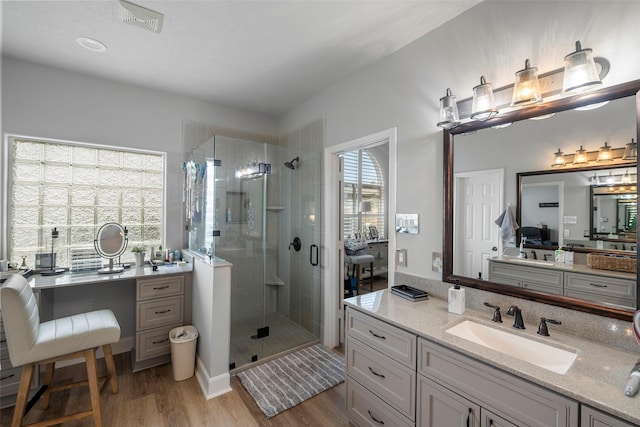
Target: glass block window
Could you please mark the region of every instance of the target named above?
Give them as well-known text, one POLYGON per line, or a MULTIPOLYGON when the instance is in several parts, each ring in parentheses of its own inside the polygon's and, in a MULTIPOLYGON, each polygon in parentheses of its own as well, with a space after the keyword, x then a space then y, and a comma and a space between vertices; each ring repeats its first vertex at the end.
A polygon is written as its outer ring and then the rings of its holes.
POLYGON ((121 258, 122 262, 134 261, 134 257, 130 250, 134 245, 159 246, 163 240, 165 155, 160 153, 124 150, 80 144, 20 139, 13 139, 10 146, 9 219, 9 256, 12 262, 21 261, 24 255, 29 266, 35 267, 35 253, 51 253, 52 249, 56 254, 56 265, 60 267, 70 267, 72 254, 94 249, 94 240, 99 227, 108 222, 117 222, 128 229, 128 248, 121 258), (53 227, 59 232, 59 238, 52 239, 53 227))
POLYGON ((343 194, 344 207, 343 218, 343 232, 345 238, 354 237, 359 234, 369 239, 369 227, 373 226, 377 229, 378 235, 386 236, 386 222, 384 181, 380 165, 374 155, 366 150, 344 152, 344 171, 343 194))

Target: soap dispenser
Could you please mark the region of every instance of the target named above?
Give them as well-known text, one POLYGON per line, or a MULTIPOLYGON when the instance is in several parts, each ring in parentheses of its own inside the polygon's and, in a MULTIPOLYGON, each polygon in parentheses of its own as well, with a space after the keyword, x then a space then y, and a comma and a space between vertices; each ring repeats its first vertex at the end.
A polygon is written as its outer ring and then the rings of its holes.
POLYGON ((455 285, 448 290, 448 311, 452 313, 459 314, 463 314, 465 310, 465 290, 460 287, 459 281, 456 278, 455 285))

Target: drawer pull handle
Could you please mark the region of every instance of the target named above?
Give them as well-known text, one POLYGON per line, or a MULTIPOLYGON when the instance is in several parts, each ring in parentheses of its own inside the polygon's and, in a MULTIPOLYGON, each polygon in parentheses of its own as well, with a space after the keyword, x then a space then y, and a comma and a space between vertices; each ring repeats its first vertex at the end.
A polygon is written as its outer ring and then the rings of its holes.
POLYGON ((155 287, 152 289, 157 290, 166 289, 170 287, 169 285, 166 285, 164 286, 155 287))
POLYGON ((370 334, 375 337, 381 339, 386 339, 386 337, 384 336, 378 335, 371 330, 369 330, 370 334))
POLYGON ((155 314, 163 314, 167 313, 171 311, 170 309, 166 309, 168 310, 159 311, 155 311, 155 314))
POLYGON ((368 410, 368 413, 371 419, 376 422, 382 425, 386 424, 382 421, 377 419, 372 415, 370 410, 368 410))
POLYGON ((386 377, 382 374, 380 374, 375 371, 370 367, 368 367, 368 368, 372 374, 373 374, 384 379, 386 377))
POLYGON ((609 287, 606 285, 602 284, 590 283, 590 285, 595 287, 604 288, 609 287))
POLYGON ((152 341, 152 344, 158 344, 169 341, 169 339, 167 338, 159 341, 152 341))
POLYGON ((468 415, 467 419, 466 424, 467 427, 470 427, 471 416, 473 411, 472 408, 469 408, 468 411, 468 415))
POLYGON ((0 378, 0 381, 3 381, 7 379, 11 378, 15 376, 15 374, 10 374, 10 375, 3 377, 0 378))

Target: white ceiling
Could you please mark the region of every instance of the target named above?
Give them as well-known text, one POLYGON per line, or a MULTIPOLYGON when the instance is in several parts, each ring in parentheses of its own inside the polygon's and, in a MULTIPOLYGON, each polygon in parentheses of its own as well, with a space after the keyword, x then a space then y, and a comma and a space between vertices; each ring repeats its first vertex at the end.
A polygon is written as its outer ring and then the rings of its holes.
POLYGON ((476 4, 481 0, 438 0, 406 1, 398 0, 250 1, 133 1, 137 4, 165 14, 162 30, 160 34, 120 22, 118 1, 2 1, 3 55, 123 82, 164 90, 275 117, 288 111, 356 70, 366 67, 408 44, 476 4), (104 43, 108 49, 106 53, 95 53, 82 48, 74 41, 79 37, 91 37, 104 43))

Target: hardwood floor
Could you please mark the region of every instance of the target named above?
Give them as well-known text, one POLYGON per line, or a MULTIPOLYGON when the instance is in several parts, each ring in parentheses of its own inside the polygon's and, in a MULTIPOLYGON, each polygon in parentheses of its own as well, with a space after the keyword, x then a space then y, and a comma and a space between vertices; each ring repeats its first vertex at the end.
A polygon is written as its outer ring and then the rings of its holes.
MULTIPOLYGON (((106 390, 101 397, 102 418, 104 427, 119 426, 187 427, 196 426, 273 426, 277 427, 300 426, 349 426, 345 410, 345 386, 344 382, 270 419, 266 418, 235 376, 231 379, 232 391, 211 400, 205 400, 195 376, 180 382, 173 381, 171 364, 131 373, 130 353, 115 355, 120 393, 115 395, 106 390)), ((52 394, 50 409, 41 411, 41 402, 37 403, 25 418, 25 422, 31 423, 61 415, 84 408, 88 409, 90 404, 89 394, 83 387, 52 394)), ((56 370, 56 382, 58 383, 86 377, 83 363, 56 370)), ((13 407, 0 410, 0 426, 10 426, 13 413, 13 407)), ((94 425, 90 417, 85 419, 61 424, 65 427, 81 427, 94 425)), ((104 367, 101 359, 98 364, 102 372, 104 367)), ((337 353, 343 354, 340 348, 337 353)))

